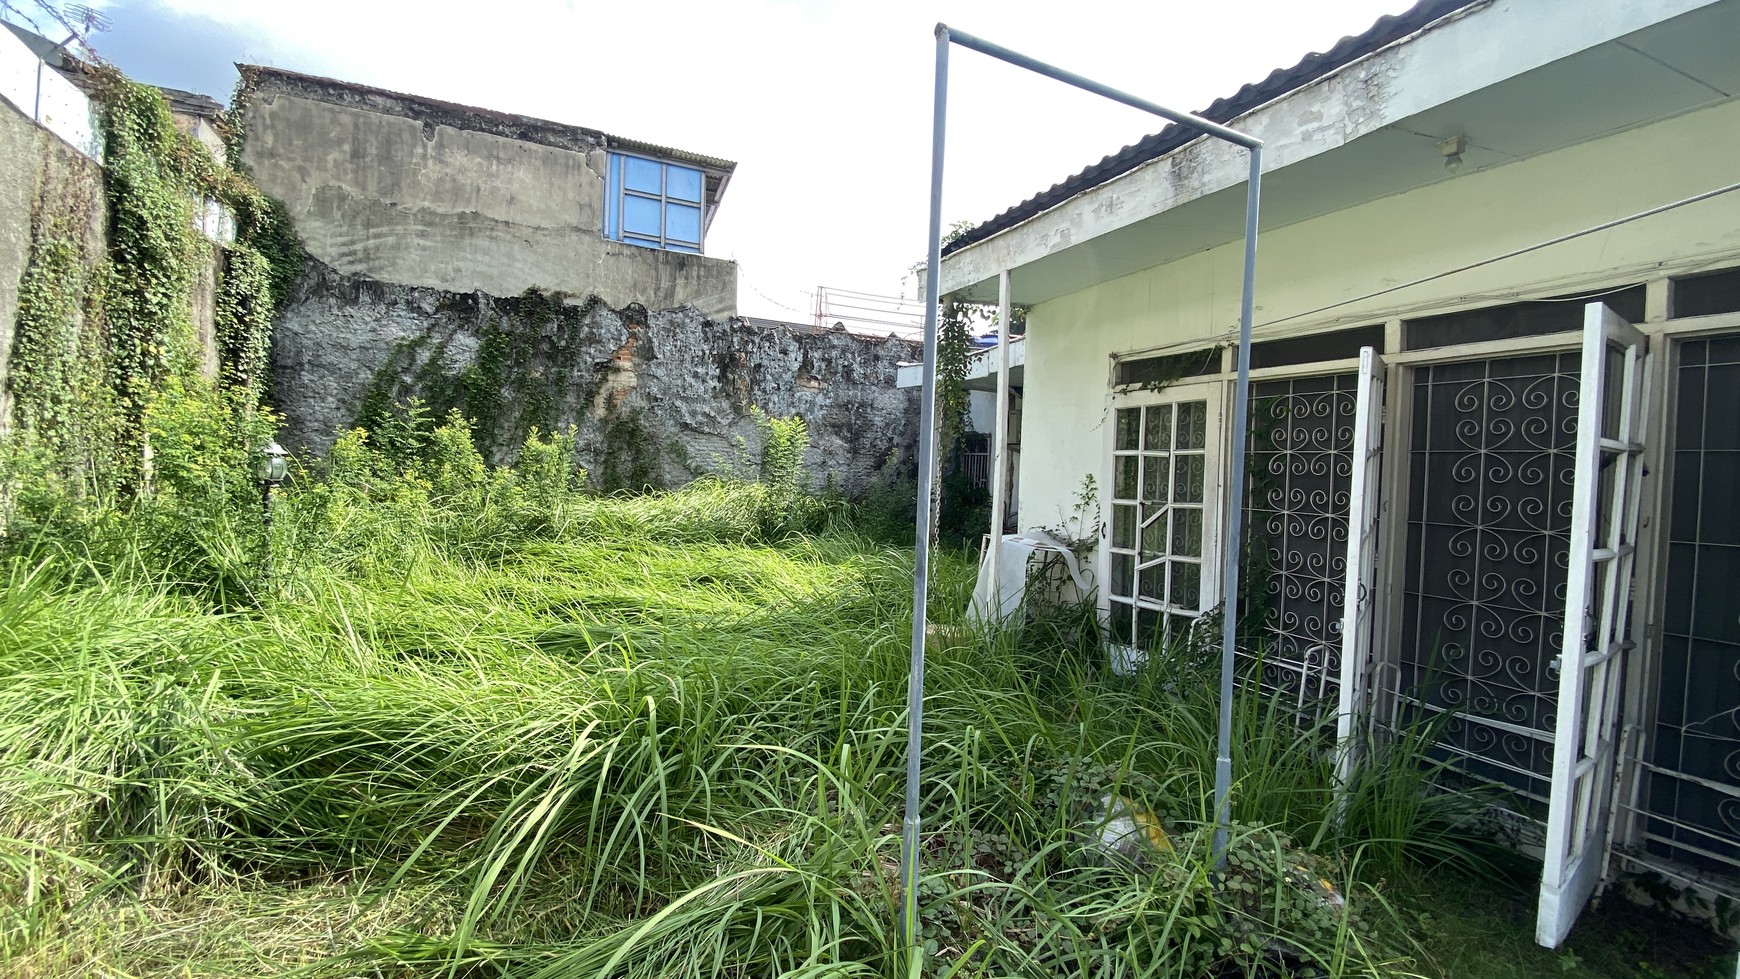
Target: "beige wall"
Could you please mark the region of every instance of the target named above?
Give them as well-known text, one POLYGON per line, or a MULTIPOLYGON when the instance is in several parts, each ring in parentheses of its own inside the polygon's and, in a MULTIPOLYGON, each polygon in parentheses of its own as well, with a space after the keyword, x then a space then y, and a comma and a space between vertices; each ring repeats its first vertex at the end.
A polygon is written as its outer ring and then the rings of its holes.
MULTIPOLYGON (((1258 339, 1638 282, 1662 275, 1740 264, 1740 191, 1368 300, 1360 297, 1733 183, 1740 178, 1740 100, 1513 164, 1479 172, 1262 234, 1259 241, 1255 320, 1258 339), (1311 312, 1349 300, 1353 302, 1324 313, 1311 312)), ((1023 450, 1030 463, 1022 470, 1023 529, 1063 524, 1087 472, 1105 485, 1109 461, 1103 457, 1111 355, 1124 352, 1201 344, 1236 337, 1243 242, 1234 243, 1038 305, 1029 315, 1023 450)))
POLYGON ((513 297, 532 287, 578 295, 596 294, 617 307, 636 301, 652 309, 691 304, 712 318, 736 314, 736 265, 726 260, 643 249, 602 238, 605 152, 601 146, 582 152, 279 92, 261 92, 247 109, 245 155, 262 190, 284 201, 311 255, 339 271, 412 286, 513 297))

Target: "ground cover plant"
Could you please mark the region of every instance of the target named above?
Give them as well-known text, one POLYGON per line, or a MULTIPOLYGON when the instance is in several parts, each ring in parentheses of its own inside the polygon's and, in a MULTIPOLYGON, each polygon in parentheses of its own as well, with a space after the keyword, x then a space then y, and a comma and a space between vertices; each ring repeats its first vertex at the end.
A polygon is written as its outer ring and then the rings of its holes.
POLYGON ((857 532, 850 508, 792 491, 791 482, 703 481, 674 494, 590 496, 564 436, 533 433, 513 470, 484 467, 459 416, 385 442, 354 432, 273 499, 270 534, 244 466, 265 416, 171 390, 148 413, 158 482, 124 510, 32 509, 9 524, 0 617, 0 971, 15 976, 976 976, 1359 976, 1433 974, 1384 879, 1471 854, 1457 833, 1462 803, 1420 793, 1420 756, 1403 740, 1375 754, 1343 807, 1335 802, 1323 741, 1293 727, 1290 709, 1249 693, 1239 702, 1233 844, 1224 880, 1206 871, 1214 715, 1210 663, 1182 652, 1133 678, 1104 672, 1089 609, 1044 609, 1020 631, 976 632, 963 621, 972 568, 962 554, 939 555, 927 703, 921 949, 902 948, 895 919, 911 552, 857 532), (1086 841, 1109 801, 1162 816, 1168 843, 1136 860, 1108 859, 1086 841))

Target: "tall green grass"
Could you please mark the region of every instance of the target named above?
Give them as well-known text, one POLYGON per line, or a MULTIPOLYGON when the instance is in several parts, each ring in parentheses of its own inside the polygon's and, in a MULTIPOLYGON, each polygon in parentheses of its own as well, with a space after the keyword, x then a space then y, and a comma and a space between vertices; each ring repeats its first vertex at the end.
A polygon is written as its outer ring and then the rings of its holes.
POLYGON ((1386 909, 1368 874, 1407 859, 1407 843, 1438 831, 1453 855, 1454 813, 1422 796, 1404 745, 1378 755, 1338 810, 1322 739, 1297 733, 1289 710, 1249 693, 1238 701, 1234 870, 1210 875, 1205 831, 1216 703, 1185 666, 1123 678, 1104 672, 1089 609, 1053 609, 1018 630, 976 633, 960 622, 973 569, 963 555, 939 554, 925 716, 923 950, 901 949, 895 922, 911 584, 911 555, 853 534, 760 485, 709 481, 669 495, 606 498, 526 486, 508 474, 389 473, 367 458, 335 477, 311 475, 276 502, 275 535, 215 545, 260 561, 153 566, 151 528, 120 518, 108 544, 18 549, 5 565, 0 615, 0 949, 0 968, 12 975, 896 976, 909 974, 1154 976, 1251 974, 1305 966, 1322 975, 1406 975, 1406 956, 1373 920, 1386 909), (1081 816, 1110 793, 1166 815, 1176 852, 1137 866, 1108 864, 1083 845, 1081 816), (1333 912, 1300 897, 1299 874, 1334 878, 1350 908, 1333 912))

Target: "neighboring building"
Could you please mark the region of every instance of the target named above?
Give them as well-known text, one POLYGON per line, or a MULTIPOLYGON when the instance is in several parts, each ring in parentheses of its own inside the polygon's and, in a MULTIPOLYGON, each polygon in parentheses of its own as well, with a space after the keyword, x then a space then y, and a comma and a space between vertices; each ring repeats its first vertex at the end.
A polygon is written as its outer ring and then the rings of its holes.
MULTIPOLYGON (((1429 0, 1212 105, 1204 114, 1264 140, 1248 525, 1270 568, 1249 589, 1269 610, 1263 682, 1358 729, 1371 719, 1444 718, 1442 749, 1472 776, 1505 787, 1544 863, 1538 939, 1557 945, 1592 889, 1626 869, 1705 895, 1740 899, 1740 508, 1740 103, 1740 0, 1429 0), (1375 442, 1369 459, 1355 457, 1356 421, 1375 442)), ((1005 269, 1027 315, 1021 528, 1064 521, 1087 474, 1101 487, 1100 603, 1114 641, 1139 646, 1191 635, 1194 621, 1218 605, 1242 245, 1246 153, 1171 126, 969 232, 947 250, 940 293, 989 302, 1005 269)))
POLYGON ((511 298, 532 287, 577 296, 596 295, 614 307, 637 303, 654 310, 692 304, 712 319, 736 314, 736 264, 704 255, 705 236, 736 164, 727 161, 616 137, 594 130, 434 100, 266 67, 242 65, 239 99, 245 134, 244 158, 263 191, 284 201, 310 255, 339 272, 404 285, 511 298))

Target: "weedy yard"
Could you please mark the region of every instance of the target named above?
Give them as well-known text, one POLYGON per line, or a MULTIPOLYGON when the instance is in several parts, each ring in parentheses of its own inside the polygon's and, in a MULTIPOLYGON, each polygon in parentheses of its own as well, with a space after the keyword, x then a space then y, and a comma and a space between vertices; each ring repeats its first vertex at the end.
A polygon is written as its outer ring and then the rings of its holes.
POLYGON ((515 471, 484 468, 458 420, 416 439, 346 437, 320 472, 304 471, 274 503, 270 538, 264 536, 243 446, 176 441, 199 426, 168 411, 158 417, 159 491, 122 509, 14 501, 0 633, 0 971, 11 976, 1252 976, 1443 975, 1424 910, 1385 882, 1482 864, 1462 825, 1466 801, 1422 792, 1425 769, 1405 738, 1363 770, 1338 820, 1324 745, 1253 694, 1238 703, 1234 845, 1223 887, 1205 869, 1215 707, 1209 674, 1187 656, 1129 678, 1102 671, 1091 609, 1042 609, 1020 631, 974 633, 961 621, 973 570, 963 555, 937 559, 926 727, 922 955, 901 948, 895 921, 911 591, 911 553, 868 534, 865 513, 800 494, 790 466, 763 482, 703 481, 677 493, 599 498, 573 485, 560 438, 530 440, 515 471), (1109 795, 1163 815, 1173 849, 1136 863, 1107 861, 1086 845, 1082 826, 1109 795), (1319 881, 1332 882, 1346 904, 1322 901, 1319 881))

